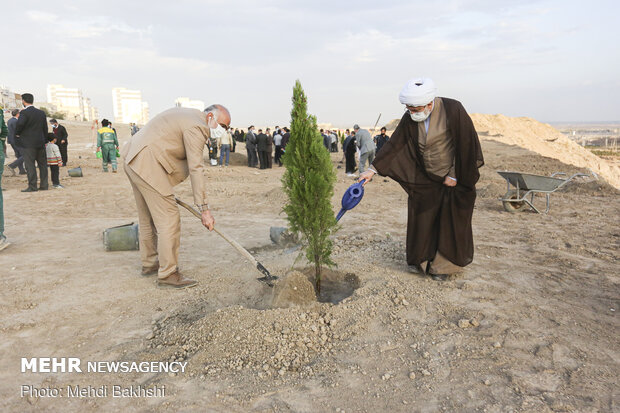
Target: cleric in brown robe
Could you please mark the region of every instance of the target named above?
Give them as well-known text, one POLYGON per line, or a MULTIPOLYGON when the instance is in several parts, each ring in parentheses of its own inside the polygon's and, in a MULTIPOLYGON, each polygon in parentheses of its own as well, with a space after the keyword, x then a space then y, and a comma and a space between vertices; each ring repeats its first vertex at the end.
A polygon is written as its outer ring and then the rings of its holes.
POLYGON ((430 78, 418 78, 408 81, 398 97, 407 109, 392 136, 374 160, 369 170, 360 175, 359 180, 367 184, 375 173, 392 178, 401 185, 408 194, 407 262, 411 271, 431 275, 436 279, 445 280, 449 275, 457 273, 472 262, 474 249, 471 221, 476 197, 475 185, 479 178, 479 169, 484 163, 480 143, 472 121, 460 102, 444 97, 436 97, 436 87, 430 78))

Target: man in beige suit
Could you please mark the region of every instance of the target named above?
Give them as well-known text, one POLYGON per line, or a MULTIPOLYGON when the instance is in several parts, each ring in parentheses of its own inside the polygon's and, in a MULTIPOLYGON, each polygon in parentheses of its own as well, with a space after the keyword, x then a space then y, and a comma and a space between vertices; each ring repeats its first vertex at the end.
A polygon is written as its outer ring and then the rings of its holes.
POLYGON ((211 105, 203 112, 188 108, 175 108, 162 112, 150 121, 132 137, 122 151, 125 170, 133 189, 138 211, 140 232, 140 249, 142 264, 142 275, 146 276, 158 273, 158 286, 165 287, 184 288, 196 285, 197 281, 186 278, 177 270, 180 240, 180 214, 174 198, 173 187, 190 177, 194 200, 202 214, 202 224, 212 231, 215 221, 209 210, 204 183, 203 168, 203 150, 207 140, 211 137, 220 138, 230 126, 230 112, 222 105, 211 105))

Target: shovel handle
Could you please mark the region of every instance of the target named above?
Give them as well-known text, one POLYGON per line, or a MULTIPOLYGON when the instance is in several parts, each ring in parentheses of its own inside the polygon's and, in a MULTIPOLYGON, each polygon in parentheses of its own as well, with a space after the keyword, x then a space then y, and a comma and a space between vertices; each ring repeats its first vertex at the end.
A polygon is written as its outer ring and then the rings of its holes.
MULTIPOLYGON (((254 257, 244 248, 238 243, 214 227, 213 230, 243 255, 252 263, 253 263, 255 267, 258 263, 254 257)), ((179 199, 175 197, 175 202, 186 209, 202 221, 202 214, 192 206, 179 199)))

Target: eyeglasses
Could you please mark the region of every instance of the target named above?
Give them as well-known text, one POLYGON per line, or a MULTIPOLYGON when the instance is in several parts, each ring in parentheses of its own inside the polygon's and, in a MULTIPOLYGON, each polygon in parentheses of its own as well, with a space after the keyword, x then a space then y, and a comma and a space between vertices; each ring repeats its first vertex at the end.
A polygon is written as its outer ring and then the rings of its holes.
POLYGON ((415 106, 405 105, 407 111, 415 113, 424 111, 428 105, 419 106, 415 106))

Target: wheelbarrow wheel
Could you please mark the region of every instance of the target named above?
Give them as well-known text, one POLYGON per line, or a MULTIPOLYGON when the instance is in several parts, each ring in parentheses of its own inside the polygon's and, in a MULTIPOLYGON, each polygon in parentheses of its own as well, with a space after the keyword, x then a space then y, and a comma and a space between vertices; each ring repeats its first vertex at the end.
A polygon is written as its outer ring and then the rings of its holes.
MULTIPOLYGON (((525 201, 503 201, 503 205, 504 209, 508 212, 514 213, 520 211, 525 205, 525 201)), ((504 195, 504 199, 519 199, 521 198, 516 190, 510 190, 504 195)))

